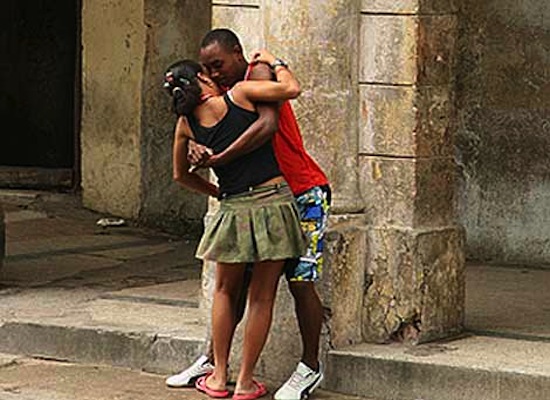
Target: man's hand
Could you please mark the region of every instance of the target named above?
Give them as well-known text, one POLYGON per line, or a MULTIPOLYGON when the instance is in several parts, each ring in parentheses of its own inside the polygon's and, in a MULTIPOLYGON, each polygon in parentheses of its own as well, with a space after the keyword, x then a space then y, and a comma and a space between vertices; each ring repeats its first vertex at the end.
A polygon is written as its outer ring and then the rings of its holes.
POLYGON ((210 166, 208 162, 213 155, 212 149, 200 144, 193 141, 189 141, 187 159, 190 164, 194 167, 193 169, 195 170, 199 167, 208 167, 210 166))
POLYGON ((264 63, 268 65, 272 65, 276 59, 276 57, 266 49, 260 49, 253 51, 251 54, 251 63, 254 64, 260 63, 264 63))

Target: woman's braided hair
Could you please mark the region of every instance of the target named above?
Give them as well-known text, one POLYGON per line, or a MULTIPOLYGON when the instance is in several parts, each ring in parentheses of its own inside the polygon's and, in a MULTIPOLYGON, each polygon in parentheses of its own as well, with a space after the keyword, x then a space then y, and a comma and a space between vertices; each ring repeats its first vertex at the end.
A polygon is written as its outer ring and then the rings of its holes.
POLYGON ((197 81, 197 74, 202 71, 201 65, 192 60, 186 59, 175 63, 168 67, 165 73, 163 86, 173 98, 173 111, 179 116, 186 116, 191 114, 197 105, 201 103, 201 95, 202 91, 197 81))

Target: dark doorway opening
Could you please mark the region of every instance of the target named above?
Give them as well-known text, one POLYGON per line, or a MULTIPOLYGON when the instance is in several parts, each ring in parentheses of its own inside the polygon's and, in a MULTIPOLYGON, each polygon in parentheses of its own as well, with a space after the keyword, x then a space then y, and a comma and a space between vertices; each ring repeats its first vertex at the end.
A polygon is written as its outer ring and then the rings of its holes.
POLYGON ((40 180, 38 171, 50 171, 54 173, 42 182, 48 186, 66 186, 67 172, 70 176, 70 185, 75 184, 72 178, 77 162, 78 90, 80 49, 79 42, 79 16, 80 6, 78 0, 4 0, 0 17, 0 112, 3 133, 0 148, 0 164, 2 171, 0 182, 5 186, 17 186, 18 182, 9 182, 18 179, 23 187, 29 179, 29 174, 40 180), (55 182, 56 177, 66 182, 55 182))

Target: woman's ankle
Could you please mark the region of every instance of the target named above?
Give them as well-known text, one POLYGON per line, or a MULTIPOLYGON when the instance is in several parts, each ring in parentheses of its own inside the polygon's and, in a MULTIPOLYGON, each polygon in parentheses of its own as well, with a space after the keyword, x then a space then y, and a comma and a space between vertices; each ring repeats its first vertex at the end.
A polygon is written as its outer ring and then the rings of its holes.
POLYGON ((242 380, 238 379, 235 386, 235 393, 249 393, 253 392, 257 389, 256 388, 253 382, 252 378, 244 380, 242 380))
POLYGON ((211 375, 207 376, 206 381, 206 383, 209 388, 218 390, 225 389, 226 387, 227 382, 227 378, 226 374, 221 374, 214 371, 211 375))

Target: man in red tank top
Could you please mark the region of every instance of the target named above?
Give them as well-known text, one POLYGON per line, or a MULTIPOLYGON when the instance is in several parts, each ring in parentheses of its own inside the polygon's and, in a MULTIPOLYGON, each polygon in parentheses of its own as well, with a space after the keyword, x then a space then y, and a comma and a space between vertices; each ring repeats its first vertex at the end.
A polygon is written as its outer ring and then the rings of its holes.
MULTIPOLYGON (((322 366, 318 360, 319 341, 323 318, 323 308, 314 284, 319 279, 322 267, 323 242, 330 202, 330 189, 327 177, 317 163, 305 150, 300 130, 290 103, 285 101, 279 108, 276 104, 257 104, 259 118, 241 137, 222 153, 212 155, 211 151, 199 145, 192 147, 188 158, 191 163, 207 167, 224 164, 255 149, 267 141, 272 140, 278 164, 295 197, 301 215, 302 227, 310 242, 307 254, 297 260, 289 260, 286 269, 286 277, 293 296, 302 339, 303 351, 302 358, 291 378, 276 392, 274 398, 280 400, 298 400, 310 394, 321 382, 324 376, 322 366)), ((213 80, 223 87, 229 88, 239 81, 246 79, 272 79, 272 69, 288 66, 279 58, 271 67, 264 64, 249 65, 244 57, 241 45, 236 35, 228 29, 215 29, 207 34, 201 43, 200 60, 207 68, 213 80)), ((212 356, 201 356, 194 364, 182 372, 167 379, 166 383, 173 387, 189 386, 198 377, 207 373, 212 369, 212 356)), ((238 313, 242 318, 245 302, 243 302, 238 313)))

